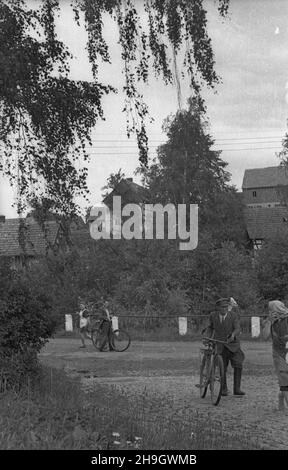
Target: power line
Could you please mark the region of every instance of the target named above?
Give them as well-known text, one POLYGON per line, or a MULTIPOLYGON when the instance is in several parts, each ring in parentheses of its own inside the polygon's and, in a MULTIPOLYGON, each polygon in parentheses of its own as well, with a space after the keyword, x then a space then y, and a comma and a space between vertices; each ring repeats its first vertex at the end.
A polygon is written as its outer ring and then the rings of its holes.
MULTIPOLYGON (((245 151, 264 150, 277 150, 279 151, 283 148, 277 147, 256 147, 252 148, 237 148, 239 149, 233 148, 225 149, 225 151, 245 151)), ((128 153, 110 152, 105 153, 101 152, 98 153, 94 152, 88 153, 88 155, 99 155, 103 156, 108 155, 114 155, 125 156, 132 155, 137 156, 137 151, 134 152, 136 153, 132 153, 126 152, 128 153)), ((156 157, 156 154, 152 154, 155 155, 156 157)))
MULTIPOLYGON (((122 149, 127 149, 125 148, 137 151, 138 147, 133 147, 134 144, 130 145, 126 145, 116 146, 114 145, 100 146, 93 145, 88 148, 93 149, 108 149, 117 147, 121 150, 122 149)), ((253 142, 253 144, 274 144, 279 142, 277 141, 265 141, 267 142, 255 141, 257 142, 253 142)), ((234 143, 236 144, 229 142, 231 143, 222 143, 224 144, 216 143, 212 145, 215 146, 219 146, 224 147, 228 145, 237 145, 237 143, 234 143)), ((157 148, 160 146, 158 145, 148 145, 149 148, 157 148)), ((251 142, 241 142, 242 145, 251 145, 251 142)))
MULTIPOLYGON (((248 135, 253 134, 257 134, 261 132, 261 130, 249 130, 247 134, 247 131, 225 131, 221 132, 219 131, 211 130, 211 134, 226 135, 231 135, 245 134, 248 135)), ((126 135, 126 131, 120 132, 104 132, 100 131, 99 130, 98 135, 113 136, 119 135, 121 136, 126 135)), ((157 136, 166 137, 166 134, 159 132, 149 132, 149 135, 157 136)), ((277 132, 274 127, 274 129, 270 131, 263 131, 267 136, 269 132, 275 134, 275 130, 277 132)), ((281 130, 281 133, 278 135, 283 135, 281 130)), ((95 136, 95 131, 93 133, 95 136)), ((286 130, 282 132, 286 132, 286 130)))
MULTIPOLYGON (((280 136, 268 136, 246 137, 224 138, 215 138, 214 140, 219 142, 226 141, 238 141, 249 140, 270 139, 274 139, 279 140, 283 139, 283 135, 278 135, 280 136)), ((130 141, 132 143, 137 143, 137 141, 135 140, 130 139, 126 138, 128 139, 92 139, 90 140, 94 143, 116 142, 120 142, 126 143, 130 141)), ((149 139, 149 142, 155 142, 166 143, 167 141, 159 139, 149 139)))
MULTIPOLYGON (((115 152, 87 152, 88 156, 97 156, 101 157, 108 156, 124 156, 122 157, 131 156, 138 157, 138 154, 136 149, 135 152, 127 152, 123 153, 115 152)), ((223 151, 228 152, 241 151, 246 152, 244 151, 273 150, 280 151, 283 149, 279 147, 256 147, 254 148, 231 148, 227 149, 227 148, 223 149, 223 151)), ((157 155, 155 152, 151 154, 148 149, 148 156, 152 157, 156 157, 157 155)), ((218 151, 222 151, 219 149, 213 149, 211 150, 218 151)))
POLYGON ((242 142, 236 143, 238 142, 232 143, 234 142, 224 143, 216 143, 212 145, 216 145, 219 146, 234 145, 239 145, 237 144, 241 143, 241 145, 245 145, 245 144, 249 145, 254 144, 275 144, 280 143, 280 144, 282 143, 278 141, 280 140, 277 140, 273 141, 262 141, 246 142, 242 142))
MULTIPOLYGON (((103 156, 108 155, 127 156, 134 156, 138 157, 138 156, 137 152, 132 153, 128 153, 110 152, 105 153, 101 152, 97 153, 93 152, 94 153, 88 153, 89 157, 91 155, 99 155, 103 156)), ((156 154, 153 154, 153 156, 156 156, 156 154)), ((151 153, 150 156, 152 156, 151 153)))
POLYGON ((253 148, 249 148, 227 149, 226 148, 223 150, 228 151, 245 151, 262 150, 280 150, 278 151, 282 150, 282 148, 276 147, 255 147, 253 148))
POLYGON ((283 139, 283 135, 279 135, 279 136, 263 136, 251 137, 242 137, 236 138, 238 137, 232 138, 224 138, 220 139, 215 138, 215 140, 220 141, 226 141, 241 140, 247 140, 264 139, 283 139))

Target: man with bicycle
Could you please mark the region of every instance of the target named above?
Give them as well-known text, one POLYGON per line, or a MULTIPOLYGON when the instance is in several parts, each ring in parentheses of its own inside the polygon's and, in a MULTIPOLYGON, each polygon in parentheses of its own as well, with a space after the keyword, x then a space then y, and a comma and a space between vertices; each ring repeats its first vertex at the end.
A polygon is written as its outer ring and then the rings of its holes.
POLYGON ((238 314, 231 309, 231 298, 221 298, 216 301, 215 307, 215 311, 210 314, 208 327, 202 332, 215 339, 224 342, 227 344, 217 343, 217 352, 222 355, 224 366, 224 376, 222 392, 223 397, 228 395, 227 379, 226 376, 227 368, 230 362, 234 370, 234 384, 233 391, 234 395, 242 396, 246 394, 241 389, 241 383, 242 369, 245 356, 240 346, 239 333, 240 335, 240 323, 238 314))
POLYGON ((99 351, 104 351, 107 344, 108 342, 109 350, 110 351, 114 351, 113 346, 111 343, 111 339, 110 335, 111 331, 111 318, 109 310, 109 302, 105 300, 105 302, 102 298, 102 305, 100 309, 100 317, 101 322, 100 326, 101 330, 101 343, 99 347, 99 351))

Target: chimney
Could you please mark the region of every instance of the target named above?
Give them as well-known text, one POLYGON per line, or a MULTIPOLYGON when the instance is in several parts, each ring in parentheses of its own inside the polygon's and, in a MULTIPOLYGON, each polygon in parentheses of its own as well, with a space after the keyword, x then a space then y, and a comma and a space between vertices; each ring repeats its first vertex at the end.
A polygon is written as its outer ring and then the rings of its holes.
POLYGON ((0 215, 0 223, 5 223, 5 215, 0 215))
POLYGON ((127 181, 132 182, 133 182, 133 178, 126 178, 127 181))

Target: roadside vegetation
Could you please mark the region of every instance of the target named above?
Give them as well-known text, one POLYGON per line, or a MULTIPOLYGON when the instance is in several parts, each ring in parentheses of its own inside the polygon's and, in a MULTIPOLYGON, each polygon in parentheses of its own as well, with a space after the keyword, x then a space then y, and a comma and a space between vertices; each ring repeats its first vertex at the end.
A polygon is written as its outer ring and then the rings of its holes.
POLYGON ((212 449, 258 449, 258 445, 247 432, 236 435, 225 433, 220 424, 207 417, 203 418, 190 408, 186 408, 179 417, 176 411, 171 415, 172 405, 169 399, 163 400, 151 399, 146 392, 133 399, 129 399, 114 388, 98 385, 84 392, 79 379, 69 377, 61 370, 44 367, 36 379, 27 379, 21 391, 2 391, 0 403, 0 449, 89 449, 93 450, 122 449, 151 449, 168 450, 181 449, 185 450, 212 449))
MULTIPOLYGON (((130 401, 115 390, 111 392, 97 387, 91 392, 84 393, 79 380, 68 378, 63 372, 40 367, 38 353, 48 340, 63 329, 65 314, 75 313, 79 307, 79 297, 95 302, 102 296, 108 298, 114 314, 120 318, 121 327, 128 329, 133 338, 167 340, 178 333, 175 317, 195 314, 200 317, 192 327, 198 332, 218 297, 231 296, 237 300, 243 325, 248 328, 244 315, 262 315, 270 297, 288 300, 287 265, 287 236, 283 231, 283 244, 269 239, 257 258, 253 257, 245 226, 242 202, 219 151, 215 151, 204 100, 200 97, 204 84, 212 88, 219 82, 207 26, 206 11, 201 1, 161 2, 144 2, 149 28, 148 36, 140 25, 137 11, 131 2, 121 1, 82 2, 72 1, 76 23, 84 25, 88 32, 87 50, 93 76, 93 83, 70 79, 70 52, 56 35, 59 1, 41 1, 39 7, 31 9, 30 2, 23 0, 5 0, 0 2, 0 61, 2 66, 0 80, 1 130, 0 141, 5 150, 0 170, 14 184, 18 194, 17 206, 19 215, 28 209, 43 229, 48 218, 60 221, 65 233, 59 251, 47 249, 47 256, 30 260, 25 251, 25 224, 21 220, 19 234, 20 255, 11 260, 2 257, 0 265, 0 449, 103 449, 132 446, 147 449, 239 449, 253 448, 252 435, 225 435, 220 426, 187 410, 187 419, 165 413, 165 408, 173 404, 152 402, 146 395, 130 401), (125 82, 124 88, 128 135, 135 133, 139 150, 139 167, 137 171, 152 203, 199 204, 199 242, 196 250, 179 252, 178 240, 91 240, 87 225, 74 239, 69 225, 80 213, 74 198, 88 196, 87 175, 88 144, 98 121, 104 117, 103 97, 116 91, 111 85, 102 85, 97 74, 103 62, 111 62, 102 25, 108 14, 118 27, 125 82), (183 64, 194 92, 184 108, 166 119, 162 127, 166 134, 165 142, 156 149, 157 159, 148 162, 148 143, 146 128, 148 109, 137 89, 138 80, 146 83, 153 72, 168 84, 174 80, 165 44, 170 44, 175 55, 181 56, 181 46, 186 47, 187 39, 191 43, 183 64)), ((123 173, 114 168, 104 189, 111 191, 123 173)), ((226 16, 230 0, 218 0, 216 4, 221 18, 226 16)))

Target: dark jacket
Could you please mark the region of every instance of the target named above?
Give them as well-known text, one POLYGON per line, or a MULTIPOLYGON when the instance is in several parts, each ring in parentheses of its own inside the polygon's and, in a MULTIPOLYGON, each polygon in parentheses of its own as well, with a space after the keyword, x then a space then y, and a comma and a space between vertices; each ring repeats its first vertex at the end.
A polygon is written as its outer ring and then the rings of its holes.
POLYGON ((237 352, 240 348, 240 340, 239 342, 240 326, 239 315, 232 311, 227 313, 227 315, 223 323, 220 322, 220 317, 219 312, 214 312, 210 314, 209 320, 209 324, 205 332, 205 336, 211 336, 215 339, 225 342, 232 333, 234 333, 235 337, 234 341, 231 342, 226 345, 218 344, 217 346, 217 350, 220 355, 224 347, 228 348, 232 352, 237 352))
POLYGON ((275 352, 285 360, 286 354, 288 353, 288 349, 286 345, 287 345, 288 341, 284 336, 288 336, 288 318, 284 318, 277 321, 275 321, 271 327, 271 332, 273 348, 273 352, 275 352))

